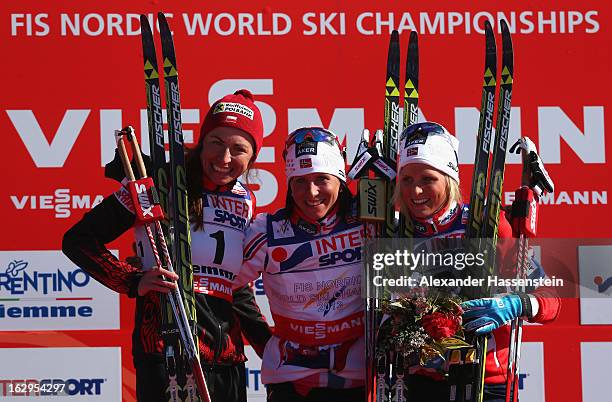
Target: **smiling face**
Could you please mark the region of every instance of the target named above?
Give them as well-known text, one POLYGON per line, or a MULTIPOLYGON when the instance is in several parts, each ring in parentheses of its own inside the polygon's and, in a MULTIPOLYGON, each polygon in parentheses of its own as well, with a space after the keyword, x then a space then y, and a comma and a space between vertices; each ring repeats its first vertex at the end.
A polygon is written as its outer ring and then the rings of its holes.
POLYGON ((403 167, 399 175, 400 196, 403 204, 414 217, 424 219, 430 217, 444 207, 448 200, 447 180, 445 175, 439 171, 427 165, 418 163, 411 163, 403 167))
POLYGON ((214 183, 219 186, 228 184, 235 180, 246 171, 254 155, 254 148, 252 144, 251 137, 242 130, 230 127, 217 127, 208 133, 203 139, 202 148, 200 155, 202 166, 203 174, 214 183))
POLYGON ((289 184, 291 191, 293 200, 296 205, 306 217, 314 221, 318 220, 326 216, 329 211, 335 204, 339 196, 341 184, 339 179, 332 175, 324 173, 313 173, 295 177, 291 179, 289 184))

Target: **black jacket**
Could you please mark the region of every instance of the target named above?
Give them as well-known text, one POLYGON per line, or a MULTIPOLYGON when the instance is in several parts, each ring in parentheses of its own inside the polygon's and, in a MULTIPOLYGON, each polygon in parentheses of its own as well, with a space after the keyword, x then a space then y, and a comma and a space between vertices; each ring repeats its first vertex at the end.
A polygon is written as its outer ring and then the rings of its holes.
MULTIPOLYGON (((163 343, 159 334, 160 320, 160 297, 158 292, 150 292, 143 297, 137 296, 137 287, 142 274, 141 270, 124 261, 119 260, 104 246, 134 226, 135 216, 123 207, 113 194, 90 211, 64 235, 62 248, 64 253, 76 264, 105 286, 113 290, 136 298, 135 327, 133 333, 133 355, 136 362, 145 355, 162 353, 163 343)), ((217 364, 232 365, 245 361, 242 333, 260 355, 271 334, 270 329, 255 302, 253 291, 248 285, 234 292, 233 303, 206 295, 196 294, 196 306, 200 355, 203 364, 217 364)))

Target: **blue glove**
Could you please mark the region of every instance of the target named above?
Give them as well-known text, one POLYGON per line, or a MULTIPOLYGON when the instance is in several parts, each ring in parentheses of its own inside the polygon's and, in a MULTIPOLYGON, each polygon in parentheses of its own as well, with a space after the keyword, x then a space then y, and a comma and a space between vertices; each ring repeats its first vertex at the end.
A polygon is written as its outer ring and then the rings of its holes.
POLYGON ((523 309, 521 298, 517 295, 512 294, 500 297, 476 299, 461 303, 464 310, 463 318, 465 331, 471 331, 475 330, 476 335, 483 335, 489 333, 517 317, 521 316, 523 309))

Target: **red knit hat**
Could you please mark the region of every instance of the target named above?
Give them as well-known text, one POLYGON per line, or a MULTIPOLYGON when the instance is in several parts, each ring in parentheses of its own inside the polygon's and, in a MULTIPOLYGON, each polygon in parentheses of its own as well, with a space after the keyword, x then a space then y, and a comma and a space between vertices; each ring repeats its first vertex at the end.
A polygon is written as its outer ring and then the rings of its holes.
POLYGON ((227 95, 214 103, 208 112, 201 128, 199 142, 201 143, 206 135, 215 128, 220 127, 231 127, 239 129, 250 135, 254 141, 256 154, 261 147, 263 139, 263 125, 261 113, 254 102, 254 98, 250 91, 246 89, 240 89, 233 94, 227 95))

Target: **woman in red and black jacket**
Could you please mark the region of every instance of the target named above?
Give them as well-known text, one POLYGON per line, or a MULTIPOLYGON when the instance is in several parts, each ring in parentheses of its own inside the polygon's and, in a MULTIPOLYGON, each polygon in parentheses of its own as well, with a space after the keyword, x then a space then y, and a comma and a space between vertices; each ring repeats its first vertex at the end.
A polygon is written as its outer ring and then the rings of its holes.
MULTIPOLYGON (((212 401, 246 401, 245 357, 242 333, 259 354, 272 333, 255 303, 253 293, 248 285, 232 291, 232 282, 242 266, 242 253, 232 252, 231 247, 241 247, 244 235, 254 215, 255 202, 252 193, 237 179, 252 166, 263 139, 263 125, 261 116, 250 91, 240 90, 215 102, 205 117, 197 146, 188 152, 186 163, 191 230, 191 245, 200 357, 212 401)), ((146 248, 136 247, 140 252, 142 268, 118 259, 104 246, 134 226, 136 233, 136 243, 148 244, 142 226, 135 225, 132 203, 126 189, 122 187, 90 211, 63 236, 63 251, 72 261, 110 289, 136 298, 136 313, 133 337, 133 354, 136 371, 137 397, 139 401, 163 401, 168 382, 163 353, 163 342, 159 333, 161 317, 159 292, 166 293, 177 287, 177 275, 154 265, 150 252, 146 248), (162 275, 174 281, 164 281, 162 275)))

